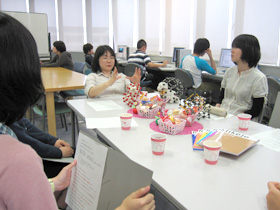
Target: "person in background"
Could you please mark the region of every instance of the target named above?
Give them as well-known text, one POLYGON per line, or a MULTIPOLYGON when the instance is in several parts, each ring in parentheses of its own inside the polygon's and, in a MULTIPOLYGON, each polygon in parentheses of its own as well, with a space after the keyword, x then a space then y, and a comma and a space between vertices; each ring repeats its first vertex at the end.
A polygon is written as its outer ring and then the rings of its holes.
POLYGON ((268 187, 269 191, 266 197, 267 201, 267 206, 268 210, 279 210, 280 208, 280 183, 278 182, 268 182, 268 187))
POLYGON ((128 77, 121 73, 118 73, 117 68, 117 62, 115 54, 112 48, 107 45, 102 45, 104 46, 99 46, 96 50, 92 66, 93 73, 89 74, 87 77, 85 85, 85 92, 87 96, 91 98, 103 96, 108 96, 116 94, 122 94, 126 91, 126 87, 129 86, 130 82, 136 84, 140 84, 141 73, 141 69, 135 69, 135 73, 132 77, 128 77))
POLYGON ((52 61, 48 62, 41 63, 42 68, 43 67, 62 67, 70 70, 74 70, 74 65, 72 59, 72 57, 70 53, 66 51, 66 47, 63 41, 55 41, 53 44, 53 53, 56 54, 51 60, 52 61))
MULTIPOLYGON (((4 13, 0 12, 0 56, 1 60, 6 62, 0 62, 0 94, 2 99, 0 101, 0 184, 1 188, 0 193, 0 210, 28 209, 57 210, 57 205, 52 191, 60 191, 66 188, 70 184, 71 171, 77 162, 75 161, 63 169, 58 176, 48 180, 43 170, 41 159, 31 147, 18 141, 15 134, 9 127, 17 120, 22 119, 27 109, 35 103, 41 97, 44 92, 41 76, 40 66, 40 62, 35 41, 31 34, 22 24, 12 17, 4 13)), ((146 209, 151 210, 155 209, 154 197, 149 192, 150 186, 140 189, 126 198, 118 209, 123 210, 146 209)))
MULTIPOLYGON (((74 155, 74 151, 67 142, 44 132, 38 128, 25 118, 23 118, 13 123, 10 127, 16 135, 19 141, 26 144, 30 145, 37 153, 41 158, 54 158, 71 157, 74 155)), ((45 160, 43 160, 44 170, 46 174, 49 178, 57 175, 61 170, 61 169, 67 165, 66 163, 56 162, 45 160)))
POLYGON ((235 115, 241 113, 246 113, 252 115, 252 118, 258 117, 262 109, 265 98, 268 93, 268 85, 266 76, 258 69, 256 67, 261 57, 260 46, 258 40, 255 36, 247 34, 243 34, 238 36, 233 40, 232 45, 232 60, 236 65, 226 71, 221 84, 221 89, 220 102, 215 106, 221 107, 225 109, 230 113, 235 115))
POLYGON ((93 52, 93 47, 90 43, 86 43, 88 44, 83 45, 83 51, 85 55, 85 62, 90 66, 92 66, 93 60, 94 50, 93 52))
POLYGON ((153 68, 164 67, 167 65, 168 61, 164 61, 163 63, 155 63, 151 62, 151 60, 148 54, 146 54, 147 46, 147 44, 145 40, 142 39, 138 41, 137 46, 137 51, 128 56, 128 63, 136 63, 144 67, 144 71, 142 76, 141 81, 146 81, 151 80, 154 78, 153 74, 149 73, 146 71, 146 67, 153 68))
POLYGON ((213 58, 211 49, 210 48, 210 42, 205 38, 201 38, 197 39, 194 45, 194 49, 193 54, 185 56, 182 60, 180 66, 180 68, 184 69, 190 72, 192 75, 194 83, 193 88, 203 91, 205 91, 209 90, 213 88, 210 83, 202 83, 202 79, 201 77, 202 71, 205 71, 211 74, 215 75, 217 71, 216 68, 215 62, 213 58), (207 54, 210 60, 210 65, 204 60, 199 57, 201 57, 205 55, 206 54, 207 54))

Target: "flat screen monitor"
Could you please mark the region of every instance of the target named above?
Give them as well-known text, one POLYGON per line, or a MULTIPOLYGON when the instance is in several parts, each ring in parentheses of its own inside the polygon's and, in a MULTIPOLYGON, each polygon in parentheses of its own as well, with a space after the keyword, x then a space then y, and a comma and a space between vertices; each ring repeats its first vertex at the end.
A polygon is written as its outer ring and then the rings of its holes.
POLYGON ((186 49, 183 47, 174 47, 173 54, 173 59, 171 60, 175 63, 176 63, 176 59, 177 55, 176 57, 176 51, 179 49, 186 49))
POLYGON ((219 63, 219 67, 222 67, 229 68, 235 65, 232 61, 231 58, 231 49, 222 48, 221 51, 219 63))

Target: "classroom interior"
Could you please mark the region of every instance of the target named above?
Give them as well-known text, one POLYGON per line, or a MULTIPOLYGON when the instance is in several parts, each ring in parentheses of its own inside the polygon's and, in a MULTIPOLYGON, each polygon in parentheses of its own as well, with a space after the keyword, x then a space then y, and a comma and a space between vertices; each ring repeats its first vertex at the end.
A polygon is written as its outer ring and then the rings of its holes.
MULTIPOLYGON (((136 48, 138 39, 145 39, 148 45, 147 52, 153 61, 161 62, 167 59, 170 64, 174 64, 174 48, 181 48, 193 50, 195 39, 205 37, 210 41, 210 45, 217 67, 219 66, 222 49, 230 49, 232 40, 239 34, 252 34, 258 38, 261 48, 261 59, 257 68, 267 76, 272 76, 280 80, 280 0, 272 0, 264 5, 264 1, 258 0, 135 0, 51 0, 47 1, 35 0, 0 0, 0 11, 8 11, 38 13, 46 13, 48 18, 49 46, 52 47, 52 43, 57 40, 62 40, 66 45, 67 51, 71 53, 73 62, 84 62, 85 58, 82 49, 83 44, 90 43, 94 46, 94 50, 100 45, 110 45, 118 53, 120 46, 126 46, 132 53, 136 48)), ((57 136, 70 142, 72 138, 71 116, 67 114, 68 131, 63 127, 58 116, 56 116, 57 128, 57 136)), ((95 131, 87 129, 84 119, 78 116, 79 129, 97 138, 95 131)), ((43 125, 42 118, 37 116, 35 122, 40 129, 43 125)), ((54 54, 50 51, 48 56, 44 56, 41 60, 47 60, 54 54)), ((262 124, 267 124, 270 119, 266 119, 262 124)), ((86 97, 74 97, 74 99, 84 98, 86 97)), ((275 127, 280 126, 278 121, 275 127)), ((208 56, 202 57, 207 60, 208 56)))

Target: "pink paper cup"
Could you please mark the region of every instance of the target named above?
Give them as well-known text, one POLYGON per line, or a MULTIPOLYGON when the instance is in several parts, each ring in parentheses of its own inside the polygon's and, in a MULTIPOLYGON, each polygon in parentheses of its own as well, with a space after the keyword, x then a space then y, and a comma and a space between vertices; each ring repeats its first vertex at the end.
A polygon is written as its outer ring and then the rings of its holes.
POLYGON ((131 126, 132 114, 130 113, 122 113, 121 115, 120 113, 121 128, 124 130, 130 130, 131 126))
POLYGON ((204 159, 205 163, 212 165, 218 164, 217 163, 220 151, 220 149, 222 145, 220 142, 218 142, 211 140, 207 140, 203 142, 204 150, 204 159))
POLYGON ((239 120, 239 129, 245 131, 247 131, 248 130, 250 121, 252 116, 250 114, 246 114, 242 113, 243 114, 238 114, 237 116, 239 120))
POLYGON ((157 134, 152 134, 151 136, 152 152, 155 155, 163 155, 165 147, 165 146, 167 135, 159 133, 157 134))

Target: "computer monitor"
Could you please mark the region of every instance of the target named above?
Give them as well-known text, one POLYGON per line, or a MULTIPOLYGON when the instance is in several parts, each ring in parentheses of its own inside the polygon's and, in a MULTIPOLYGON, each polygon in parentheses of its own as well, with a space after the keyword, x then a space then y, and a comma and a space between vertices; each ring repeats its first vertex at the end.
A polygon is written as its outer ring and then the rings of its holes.
POLYGON ((176 67, 180 67, 180 64, 183 58, 188 55, 192 53, 192 50, 188 49, 178 49, 180 50, 176 50, 176 60, 175 65, 176 67))
POLYGON ((229 68, 235 65, 232 61, 231 58, 231 49, 222 48, 221 51, 219 63, 219 67, 229 68))
POLYGON ((176 59, 177 59, 176 53, 178 49, 186 49, 183 47, 174 47, 173 53, 173 57, 172 62, 176 63, 176 59))
POLYGON ((118 60, 119 59, 127 60, 127 59, 129 52, 129 48, 125 45, 118 45, 117 54, 116 56, 118 60))

